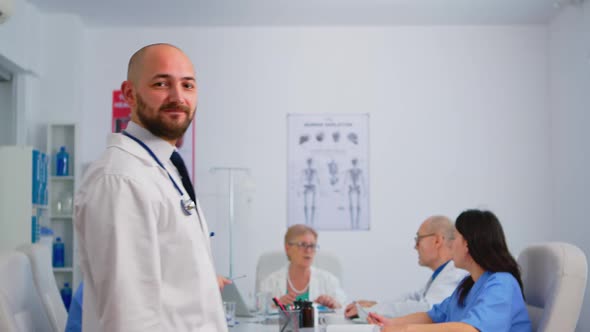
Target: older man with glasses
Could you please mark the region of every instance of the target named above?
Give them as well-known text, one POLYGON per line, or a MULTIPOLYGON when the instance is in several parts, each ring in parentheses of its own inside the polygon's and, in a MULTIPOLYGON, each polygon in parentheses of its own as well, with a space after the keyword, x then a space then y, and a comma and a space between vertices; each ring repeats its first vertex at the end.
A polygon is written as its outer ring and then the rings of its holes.
POLYGON ((380 302, 365 300, 356 301, 348 305, 345 310, 345 317, 350 318, 359 317, 366 320, 366 311, 378 313, 387 317, 396 317, 416 312, 427 311, 435 304, 439 303, 453 293, 459 282, 465 278, 467 272, 456 268, 452 260, 451 247, 454 228, 453 223, 446 216, 433 216, 426 219, 421 225, 415 237, 415 248, 418 253, 418 264, 430 268, 433 272, 423 288, 404 295, 392 301, 380 302))

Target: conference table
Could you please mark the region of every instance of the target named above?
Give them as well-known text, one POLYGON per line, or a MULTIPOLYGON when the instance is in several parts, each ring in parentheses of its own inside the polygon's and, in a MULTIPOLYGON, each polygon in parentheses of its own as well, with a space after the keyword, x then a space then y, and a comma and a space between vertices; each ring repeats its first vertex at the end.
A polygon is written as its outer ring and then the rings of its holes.
MULTIPOLYGON (((367 332, 380 331, 379 327, 374 325, 362 324, 345 319, 342 311, 338 311, 334 313, 320 313, 318 326, 311 328, 299 328, 297 332, 367 332)), ((237 323, 235 326, 229 328, 229 332, 281 332, 279 327, 277 315, 264 318, 252 318, 236 317, 237 323)))

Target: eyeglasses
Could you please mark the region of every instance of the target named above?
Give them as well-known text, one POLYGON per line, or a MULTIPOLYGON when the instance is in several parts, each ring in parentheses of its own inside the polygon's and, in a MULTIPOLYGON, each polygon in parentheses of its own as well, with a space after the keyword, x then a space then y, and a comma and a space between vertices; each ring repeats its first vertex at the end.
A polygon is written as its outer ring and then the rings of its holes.
POLYGON ((420 241, 424 238, 436 235, 436 233, 428 233, 430 234, 419 235, 417 234, 414 238, 416 245, 418 245, 420 241))
POLYGON ((315 250, 319 249, 319 245, 318 245, 314 243, 296 242, 288 242, 288 245, 296 246, 301 250, 311 249, 313 251, 317 251, 315 250))

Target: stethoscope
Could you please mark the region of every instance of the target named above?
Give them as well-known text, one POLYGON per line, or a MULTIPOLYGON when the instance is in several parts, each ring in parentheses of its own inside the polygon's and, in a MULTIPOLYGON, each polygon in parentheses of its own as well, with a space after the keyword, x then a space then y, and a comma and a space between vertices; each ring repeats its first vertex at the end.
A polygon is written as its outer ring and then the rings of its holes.
POLYGON ((183 211, 187 216, 192 215, 195 211, 198 213, 195 203, 190 197, 186 198, 182 191, 171 175, 162 163, 148 146, 140 140, 127 132, 124 131, 121 133, 130 138, 136 142, 147 151, 150 155, 167 174, 175 188, 181 196, 180 205, 183 211))

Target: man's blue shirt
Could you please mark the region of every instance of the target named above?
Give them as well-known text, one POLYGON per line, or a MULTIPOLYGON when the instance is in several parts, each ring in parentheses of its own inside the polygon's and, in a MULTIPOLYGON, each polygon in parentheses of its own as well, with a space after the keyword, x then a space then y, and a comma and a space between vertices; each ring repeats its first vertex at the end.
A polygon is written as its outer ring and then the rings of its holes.
POLYGON ((78 288, 75 293, 73 300, 70 306, 65 332, 82 332, 82 315, 83 293, 83 282, 81 282, 78 288))

